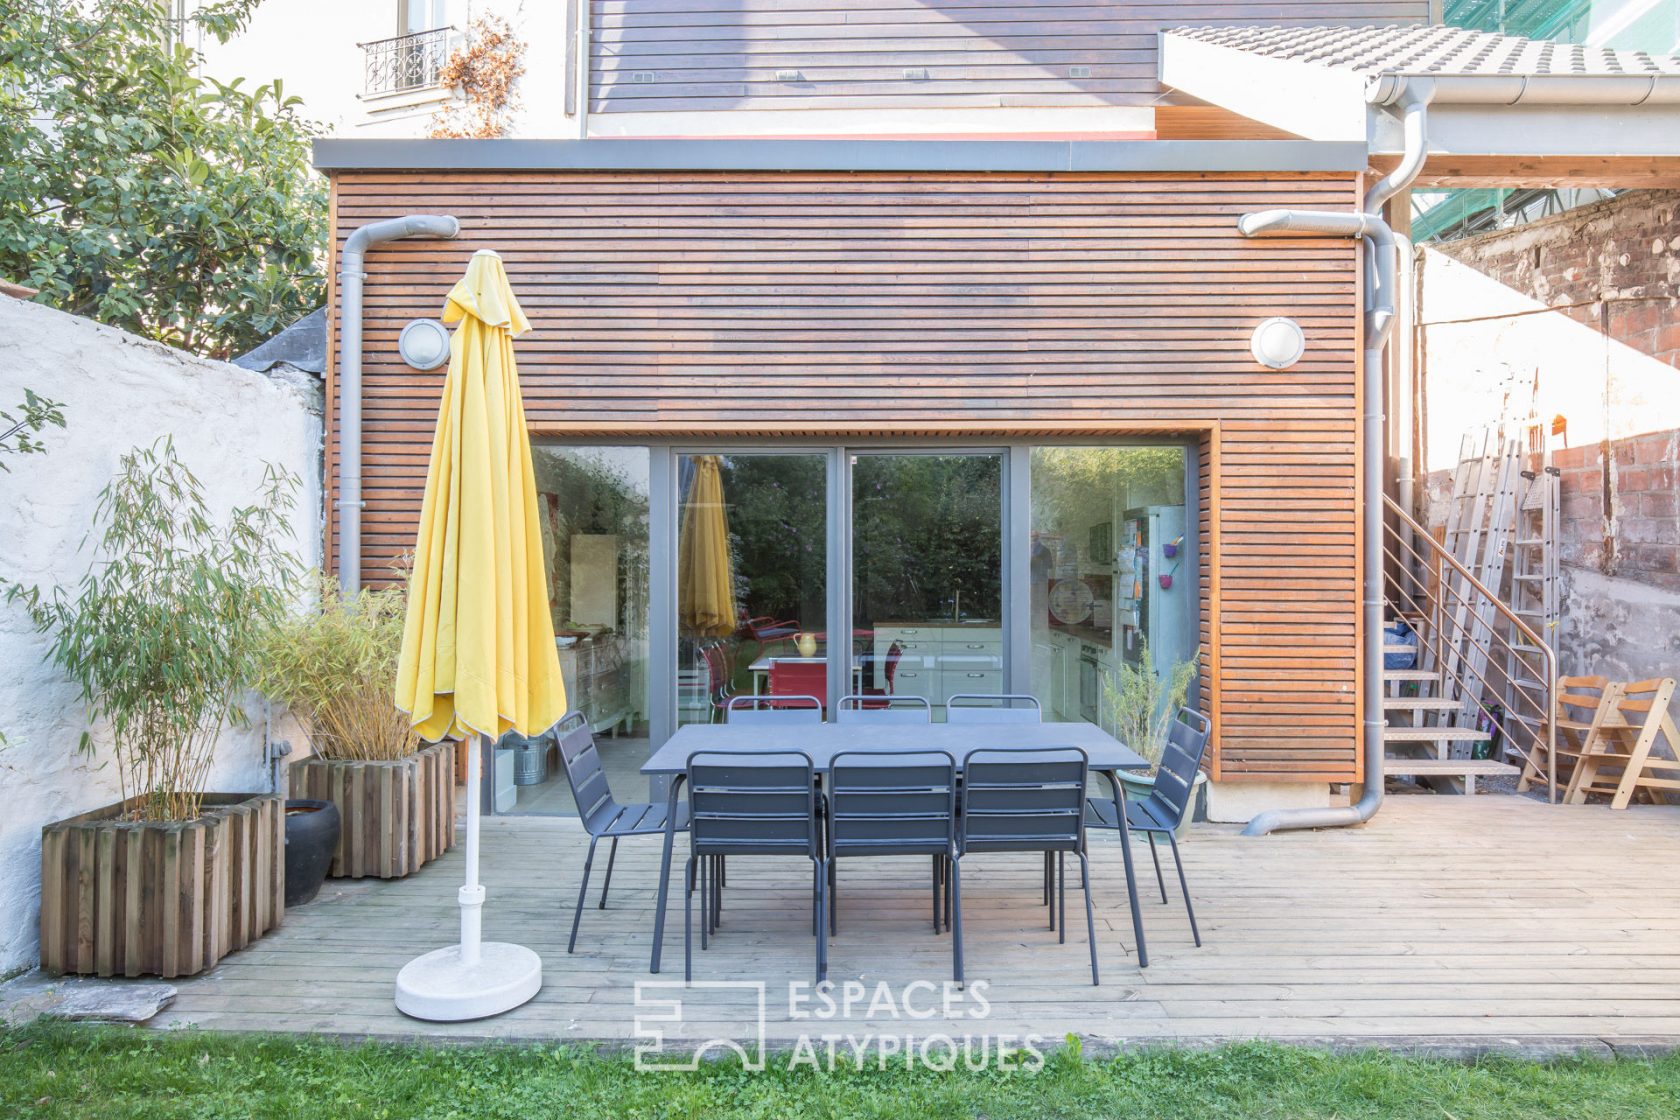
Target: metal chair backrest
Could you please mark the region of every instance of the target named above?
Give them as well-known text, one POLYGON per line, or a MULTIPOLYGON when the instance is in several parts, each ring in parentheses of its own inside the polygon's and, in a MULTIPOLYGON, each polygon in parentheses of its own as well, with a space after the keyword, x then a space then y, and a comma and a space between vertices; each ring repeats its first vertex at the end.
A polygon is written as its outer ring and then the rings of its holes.
POLYGON ((821 702, 817 697, 808 695, 788 695, 782 696, 757 695, 732 697, 726 709, 726 721, 731 724, 778 725, 800 725, 821 724, 823 715, 821 702))
POLYGON ((581 820, 589 835, 596 835, 609 826, 622 812, 610 789, 589 723, 580 712, 572 712, 563 717, 555 726, 561 760, 581 820))
POLYGON ((812 757, 802 752, 743 752, 705 751, 689 757, 686 777, 689 789, 691 849, 695 854, 777 854, 818 856, 818 819, 812 757))
POLYGON ((978 749, 967 754, 963 764, 959 841, 962 851, 1008 851, 1081 850, 1083 841, 1088 755, 1076 746, 1012 749, 978 749))
POLYGON ((925 698, 917 696, 851 695, 842 698, 835 709, 835 722, 843 724, 856 723, 915 725, 931 723, 931 706, 925 698))
POLYGON ((769 660, 769 693, 773 695, 805 695, 817 697, 822 704, 827 700, 827 661, 821 658, 780 658, 774 657, 769 660))
POLYGON ((1175 830, 1180 824, 1189 805, 1195 779, 1209 738, 1211 723, 1205 715, 1183 706, 1172 721, 1152 792, 1144 801, 1144 809, 1161 825, 1175 830))
POLYGON ((908 752, 843 751, 835 755, 825 780, 828 798, 828 831, 830 851, 835 854, 948 854, 955 838, 957 780, 955 757, 944 751, 908 752))
POLYGON ((713 642, 701 647, 701 653, 706 665, 708 680, 708 695, 714 707, 721 706, 728 693, 733 676, 727 652, 721 643, 713 642))
POLYGON ((981 724, 1021 724, 1042 722, 1041 705, 1035 696, 1021 694, 957 694, 946 700, 946 718, 948 723, 981 724))
POLYGON ((890 646, 885 661, 884 673, 886 690, 890 695, 893 691, 898 665, 903 656, 903 646, 895 640, 890 646))

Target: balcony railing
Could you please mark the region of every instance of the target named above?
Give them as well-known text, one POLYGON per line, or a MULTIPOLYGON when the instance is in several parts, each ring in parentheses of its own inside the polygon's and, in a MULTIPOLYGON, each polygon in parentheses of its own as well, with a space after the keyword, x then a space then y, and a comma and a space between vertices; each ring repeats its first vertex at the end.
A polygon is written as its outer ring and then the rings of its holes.
POLYGON ((365 95, 378 95, 433 87, 439 83, 439 74, 448 57, 453 27, 444 27, 360 44, 364 51, 365 95))

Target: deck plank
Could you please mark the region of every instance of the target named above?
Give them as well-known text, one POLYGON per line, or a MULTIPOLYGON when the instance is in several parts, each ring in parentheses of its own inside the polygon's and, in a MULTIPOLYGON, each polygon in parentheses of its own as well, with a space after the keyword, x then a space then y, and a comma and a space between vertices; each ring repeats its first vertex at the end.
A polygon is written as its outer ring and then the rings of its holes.
MULTIPOLYGON (((743 860, 731 866, 722 933, 696 959, 697 980, 767 980, 766 1038, 787 1042, 803 1033, 1063 1035, 1069 1032, 1108 1042, 1259 1037, 1413 1045, 1420 1039, 1466 1040, 1477 1045, 1680 1041, 1680 882, 1671 874, 1680 810, 1644 806, 1616 814, 1598 806, 1555 807, 1499 795, 1477 798, 1395 797, 1366 828, 1243 839, 1233 827, 1197 826, 1183 847, 1205 947, 1193 947, 1175 885, 1162 906, 1143 847, 1138 852, 1152 967, 1136 968, 1116 840, 1106 836, 1092 843, 1102 986, 1090 985, 1082 908, 1072 896, 1066 945, 1046 927, 1034 857, 976 856, 964 866, 965 943, 970 981, 987 980, 985 1018, 870 1019, 808 1021, 789 1016, 786 982, 811 980, 814 944, 808 930, 808 875, 795 861, 743 860)), ((680 894, 668 923, 664 974, 645 972, 659 843, 622 845, 608 912, 586 907, 576 955, 564 951, 585 839, 573 820, 500 818, 485 823, 486 937, 525 943, 544 957, 546 986, 533 1002, 498 1019, 444 1026, 403 1018, 391 1003, 395 973, 411 956, 455 938, 459 850, 405 881, 330 882, 317 903, 288 913, 280 930, 179 987, 179 997, 155 1025, 386 1037, 635 1041, 637 981, 681 982, 682 955, 680 894)), ((873 986, 944 981, 950 970, 950 936, 930 933, 925 860, 850 861, 841 872, 841 932, 831 945, 830 979, 873 986)), ((678 986, 686 1016, 671 1038, 753 1037, 757 996, 678 986)))

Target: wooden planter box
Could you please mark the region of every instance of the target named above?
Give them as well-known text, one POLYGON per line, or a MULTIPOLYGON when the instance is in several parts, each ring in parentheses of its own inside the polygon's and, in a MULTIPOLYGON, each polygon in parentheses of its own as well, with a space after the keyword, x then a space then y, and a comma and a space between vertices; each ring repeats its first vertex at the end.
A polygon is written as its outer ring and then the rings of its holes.
POLYGON ((122 819, 130 802, 114 805, 46 826, 42 833, 41 966, 50 973, 177 977, 197 974, 281 924, 283 912, 284 870, 284 802, 278 795, 211 795, 203 797, 204 815, 184 822, 139 822, 122 819))
POLYGON ((455 783, 454 744, 447 742, 424 748, 405 759, 388 761, 305 759, 289 767, 291 797, 333 801, 341 814, 342 828, 328 876, 396 878, 411 874, 452 847, 455 839, 455 783))

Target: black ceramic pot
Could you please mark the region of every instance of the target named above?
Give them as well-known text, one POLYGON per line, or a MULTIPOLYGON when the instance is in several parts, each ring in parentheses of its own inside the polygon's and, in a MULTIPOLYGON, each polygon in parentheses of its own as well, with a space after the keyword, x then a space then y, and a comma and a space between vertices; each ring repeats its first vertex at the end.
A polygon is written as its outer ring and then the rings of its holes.
POLYGON ((290 908, 308 903, 316 897, 325 879, 340 837, 341 821, 337 807, 328 800, 288 799, 285 804, 285 907, 290 908))

